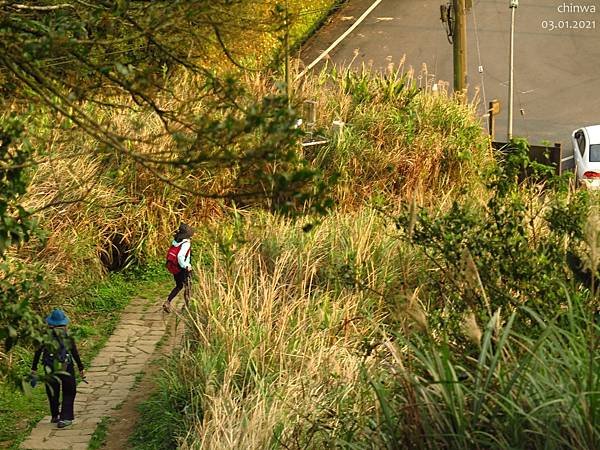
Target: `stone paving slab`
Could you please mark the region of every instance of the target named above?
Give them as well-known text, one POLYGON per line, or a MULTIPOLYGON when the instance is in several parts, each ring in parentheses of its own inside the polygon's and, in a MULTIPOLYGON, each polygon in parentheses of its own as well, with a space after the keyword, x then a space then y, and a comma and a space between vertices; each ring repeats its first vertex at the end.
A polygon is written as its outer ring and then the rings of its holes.
POLYGON ((145 299, 136 299, 124 311, 121 321, 112 335, 86 371, 88 384, 79 383, 75 403, 75 420, 71 426, 64 429, 58 429, 55 424, 50 423, 50 416, 46 416, 33 428, 29 437, 19 447, 23 450, 80 450, 87 449, 92 435, 103 417, 110 416, 112 411, 126 399, 135 382, 136 374, 140 373, 149 361, 156 347, 166 330, 166 319, 158 303, 151 303, 145 299))

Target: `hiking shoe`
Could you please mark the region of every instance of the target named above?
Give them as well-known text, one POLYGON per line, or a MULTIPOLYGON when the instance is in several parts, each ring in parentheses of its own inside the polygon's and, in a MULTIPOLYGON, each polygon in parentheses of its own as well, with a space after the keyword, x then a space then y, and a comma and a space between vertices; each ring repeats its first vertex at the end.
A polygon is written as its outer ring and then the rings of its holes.
POLYGON ((169 313, 171 312, 171 306, 169 302, 164 302, 166 303, 163 303, 162 307, 164 311, 164 312, 169 313))
POLYGON ((57 427, 60 428, 64 428, 68 426, 72 425, 72 420, 60 420, 58 423, 57 427))
POLYGON ((52 416, 50 423, 58 423, 60 419, 61 418, 57 415, 58 416, 52 416))

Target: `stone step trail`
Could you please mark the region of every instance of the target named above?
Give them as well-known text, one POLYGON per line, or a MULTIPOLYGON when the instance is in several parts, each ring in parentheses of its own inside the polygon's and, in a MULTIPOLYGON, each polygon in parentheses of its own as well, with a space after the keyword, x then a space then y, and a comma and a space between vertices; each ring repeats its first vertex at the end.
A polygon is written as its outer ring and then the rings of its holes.
POLYGON ((165 334, 167 322, 158 302, 149 303, 146 299, 135 299, 125 310, 115 331, 86 371, 87 384, 83 383, 78 384, 74 408, 75 412, 75 420, 71 426, 61 429, 50 423, 51 416, 44 417, 31 432, 30 436, 19 446, 23 450, 87 450, 92 435, 103 417, 111 416, 111 412, 125 400, 134 385, 137 374, 141 373, 153 354, 157 344, 165 334))

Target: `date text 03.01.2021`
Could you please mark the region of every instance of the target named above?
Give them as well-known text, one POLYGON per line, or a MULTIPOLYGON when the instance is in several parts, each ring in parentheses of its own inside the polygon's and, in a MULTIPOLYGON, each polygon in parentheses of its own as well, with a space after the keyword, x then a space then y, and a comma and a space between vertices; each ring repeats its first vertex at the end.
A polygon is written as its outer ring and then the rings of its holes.
POLYGON ((591 30, 596 29, 596 21, 594 20, 542 20, 541 25, 542 29, 550 31, 571 29, 574 30, 591 30))

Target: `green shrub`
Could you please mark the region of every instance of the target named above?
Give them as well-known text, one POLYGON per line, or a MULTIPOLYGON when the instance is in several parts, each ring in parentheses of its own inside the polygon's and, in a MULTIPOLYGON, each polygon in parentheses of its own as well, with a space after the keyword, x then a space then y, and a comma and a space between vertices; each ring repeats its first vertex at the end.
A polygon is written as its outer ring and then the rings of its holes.
POLYGON ((399 333, 394 334, 395 343, 388 342, 389 360, 396 376, 383 373, 370 379, 379 407, 377 432, 380 440, 389 448, 440 449, 486 448, 493 449, 591 449, 600 446, 600 430, 597 426, 600 409, 600 356, 597 338, 600 328, 581 300, 566 297, 567 307, 554 316, 541 315, 526 307, 520 308, 504 319, 499 310, 492 316, 483 332, 470 334, 480 337, 472 343, 475 353, 465 353, 464 349, 452 344, 445 333, 441 338, 426 333, 407 336, 399 333), (535 338, 516 332, 514 325, 519 318, 536 322, 541 331, 535 338))
POLYGON ((511 155, 488 176, 489 197, 486 202, 476 199, 455 200, 448 212, 408 205, 395 221, 404 238, 424 255, 435 269, 430 272, 429 282, 423 287, 426 295, 436 299, 435 308, 442 309, 454 319, 454 326, 460 321, 460 317, 466 310, 479 311, 489 318, 497 308, 512 308, 523 305, 553 314, 564 305, 564 286, 572 286, 575 278, 567 263, 574 253, 580 250, 585 240, 584 232, 590 208, 589 196, 584 191, 570 192, 566 178, 548 179, 545 191, 533 180, 543 174, 547 175, 547 168, 533 165, 527 160, 525 147, 520 149, 511 155), (527 167, 533 173, 526 183, 518 183, 519 177, 527 167))

